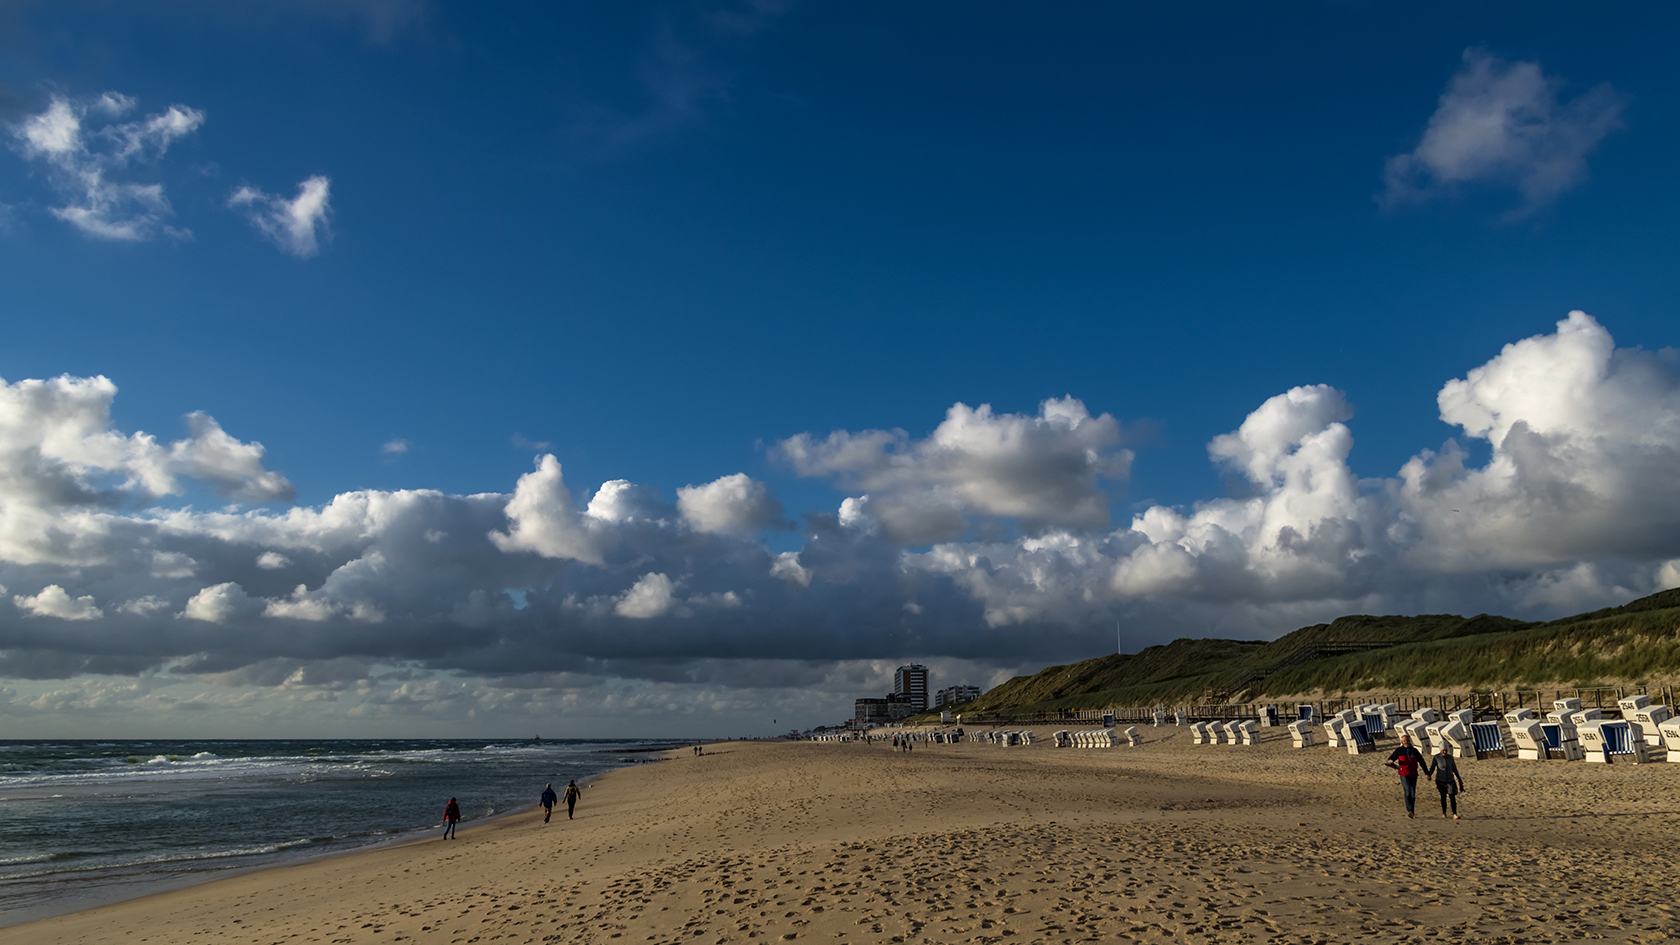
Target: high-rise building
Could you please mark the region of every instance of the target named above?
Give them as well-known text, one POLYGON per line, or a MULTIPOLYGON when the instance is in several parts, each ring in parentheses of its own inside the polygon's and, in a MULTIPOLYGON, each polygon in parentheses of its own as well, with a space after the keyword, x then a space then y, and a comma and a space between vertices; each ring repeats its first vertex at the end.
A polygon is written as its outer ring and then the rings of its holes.
POLYGON ((926 711, 928 707, 928 668, 918 663, 899 667, 895 673, 894 694, 908 695, 917 712, 926 711))

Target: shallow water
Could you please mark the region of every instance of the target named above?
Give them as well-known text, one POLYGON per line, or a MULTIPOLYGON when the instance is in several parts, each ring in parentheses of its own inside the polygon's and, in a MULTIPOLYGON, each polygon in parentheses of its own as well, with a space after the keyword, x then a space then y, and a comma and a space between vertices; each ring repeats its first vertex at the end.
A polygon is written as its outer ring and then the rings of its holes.
POLYGON ((534 806, 545 783, 580 779, 657 757, 646 749, 674 744, 668 740, 557 740, 538 743, 456 740, 0 741, 0 927, 224 876, 232 872, 296 861, 415 836, 441 827, 443 805, 457 797, 464 817, 459 831, 471 831, 473 821, 534 806))

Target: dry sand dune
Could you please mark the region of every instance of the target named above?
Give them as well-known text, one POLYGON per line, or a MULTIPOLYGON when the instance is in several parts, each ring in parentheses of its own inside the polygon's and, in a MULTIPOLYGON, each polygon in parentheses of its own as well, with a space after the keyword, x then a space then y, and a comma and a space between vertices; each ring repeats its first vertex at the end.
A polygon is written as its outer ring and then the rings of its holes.
POLYGON ((1296 751, 1277 733, 1260 746, 1193 746, 1181 729, 1146 729, 1142 747, 1098 750, 925 745, 905 755, 880 744, 722 743, 698 759, 683 749, 658 764, 611 773, 586 790, 575 821, 543 825, 538 812, 462 829, 459 841, 432 840, 235 878, 1 931, 0 943, 145 942, 362 943, 699 943, 787 941, 954 943, 1128 941, 1209 943, 1674 941, 1680 930, 1670 892, 1671 853, 1680 837, 1679 765, 1615 766, 1507 761, 1465 762, 1464 821, 1440 821, 1434 790, 1421 791, 1418 820, 1405 819, 1396 780, 1374 755, 1355 757, 1323 747, 1296 751))

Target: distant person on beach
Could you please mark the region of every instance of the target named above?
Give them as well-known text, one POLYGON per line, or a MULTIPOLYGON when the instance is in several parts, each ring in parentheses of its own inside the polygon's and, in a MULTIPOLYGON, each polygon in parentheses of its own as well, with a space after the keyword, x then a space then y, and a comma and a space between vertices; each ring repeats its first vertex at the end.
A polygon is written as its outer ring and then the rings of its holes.
POLYGON ((573 819, 576 804, 581 795, 581 790, 576 784, 575 780, 570 781, 564 795, 564 799, 567 804, 568 810, 568 820, 573 819))
POLYGON ((1428 762, 1417 749, 1412 746, 1409 735, 1401 735, 1401 745, 1389 757, 1385 764, 1390 767, 1396 769, 1401 779, 1405 804, 1408 818, 1415 818, 1416 783, 1419 772, 1428 767, 1428 762))
POLYGON ((554 790, 551 783, 548 783, 540 796, 540 804, 545 811, 544 823, 549 823, 553 808, 558 800, 558 796, 554 790))
POLYGON ((1451 808, 1451 820, 1461 820, 1457 807, 1457 795, 1465 790, 1464 781, 1448 746, 1443 742, 1439 752, 1427 770, 1432 776, 1439 793, 1443 819, 1447 819, 1449 804, 1451 808))
POLYGON ((448 802, 444 813, 445 825, 444 838, 449 839, 455 838, 456 828, 461 816, 460 810, 456 798, 451 798, 448 802))

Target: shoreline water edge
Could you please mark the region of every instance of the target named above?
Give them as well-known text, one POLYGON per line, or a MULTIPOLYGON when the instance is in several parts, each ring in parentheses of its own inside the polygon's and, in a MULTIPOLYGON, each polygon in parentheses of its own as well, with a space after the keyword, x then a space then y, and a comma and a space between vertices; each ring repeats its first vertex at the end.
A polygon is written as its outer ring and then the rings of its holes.
POLYGON ((377 739, 365 740, 0 740, 0 923, 2 927, 207 881, 217 877, 423 837, 440 825, 444 801, 459 796, 467 825, 529 807, 548 779, 589 779, 607 770, 647 760, 646 752, 682 743, 677 740, 569 739, 542 741, 467 739, 377 739))
POLYGON ((457 842, 428 838, 243 875, 0 930, 0 945, 99 942, 305 942, 559 943, 829 941, 878 943, 1171 942, 1345 943, 1456 941, 1669 941, 1677 918, 1661 883, 1680 832, 1672 792, 1680 766, 1464 760, 1463 821, 1438 818, 1432 790, 1419 798, 1418 819, 1407 819, 1387 753, 1353 755, 1323 747, 1296 749, 1275 733, 1252 746, 1191 745, 1187 731, 1147 729, 1142 745, 1101 750, 1056 749, 1043 736, 1029 747, 920 744, 907 753, 882 743, 730 742, 665 752, 663 762, 604 772, 584 793, 574 822, 530 807, 462 831, 457 842))

